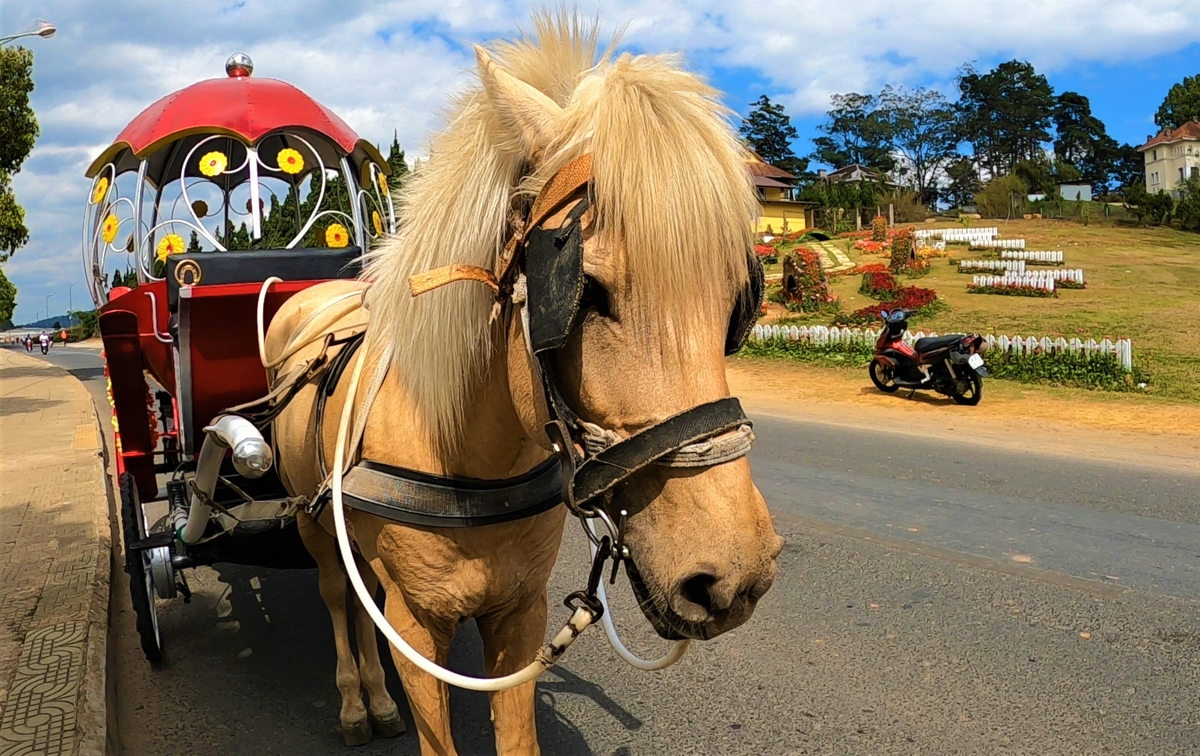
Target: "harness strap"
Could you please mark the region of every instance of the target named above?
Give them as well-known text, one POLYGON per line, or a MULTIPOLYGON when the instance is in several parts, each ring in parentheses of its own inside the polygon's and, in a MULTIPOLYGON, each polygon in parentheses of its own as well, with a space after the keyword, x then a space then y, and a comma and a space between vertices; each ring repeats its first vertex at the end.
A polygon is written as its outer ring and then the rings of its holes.
POLYGON ((749 424, 738 399, 734 397, 727 397, 698 405, 655 424, 585 459, 578 467, 573 479, 568 479, 563 494, 578 507, 606 493, 635 472, 653 464, 661 458, 681 448, 749 424))
POLYGON ((343 497, 347 506, 397 522, 434 527, 470 527, 496 524, 539 514, 557 505, 561 501, 563 471, 558 459, 552 457, 526 474, 501 480, 484 480, 436 475, 393 466, 371 460, 363 460, 350 469, 343 481, 343 497))

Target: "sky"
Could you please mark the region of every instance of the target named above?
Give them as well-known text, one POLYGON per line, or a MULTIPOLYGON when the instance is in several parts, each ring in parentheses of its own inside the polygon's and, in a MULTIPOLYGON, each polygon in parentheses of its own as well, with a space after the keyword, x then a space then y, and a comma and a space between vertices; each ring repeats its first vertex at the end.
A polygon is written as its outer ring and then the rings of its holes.
MULTIPOLYGON (((361 136, 387 148, 394 130, 410 157, 423 155, 431 132, 439 127, 448 94, 465 85, 473 74, 473 43, 513 35, 528 24, 531 3, 498 0, 178 0, 0 0, 0 36, 18 31, 37 17, 57 25, 55 38, 25 40, 35 54, 33 105, 41 124, 41 138, 13 184, 32 238, 3 268, 19 290, 15 323, 31 322, 50 300, 51 313, 90 307, 80 255, 82 215, 89 183, 82 174, 88 164, 138 112, 164 95, 202 79, 224 76, 223 63, 234 51, 250 54, 258 75, 282 79, 300 87, 342 117, 361 136)), ((1200 0, 971 0, 818 2, 814 0, 581 1, 577 7, 609 33, 624 26, 623 49, 639 52, 683 52, 690 66, 727 94, 727 105, 742 115, 762 93, 785 105, 800 133, 796 153, 807 154, 833 92, 876 92, 885 84, 934 87, 955 98, 954 73, 966 61, 982 71, 1012 57, 1030 61, 1058 91, 1083 93, 1115 139, 1138 144, 1154 131, 1153 115, 1170 85, 1200 72, 1200 0)))

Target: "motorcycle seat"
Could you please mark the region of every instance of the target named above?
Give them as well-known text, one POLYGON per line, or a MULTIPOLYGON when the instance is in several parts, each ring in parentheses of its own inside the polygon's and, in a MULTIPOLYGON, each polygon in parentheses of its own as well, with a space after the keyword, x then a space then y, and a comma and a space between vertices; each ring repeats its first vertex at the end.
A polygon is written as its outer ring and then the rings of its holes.
POLYGON ((914 347, 916 351, 922 353, 945 348, 955 345, 961 341, 963 334, 952 334, 941 336, 920 338, 915 342, 914 347))

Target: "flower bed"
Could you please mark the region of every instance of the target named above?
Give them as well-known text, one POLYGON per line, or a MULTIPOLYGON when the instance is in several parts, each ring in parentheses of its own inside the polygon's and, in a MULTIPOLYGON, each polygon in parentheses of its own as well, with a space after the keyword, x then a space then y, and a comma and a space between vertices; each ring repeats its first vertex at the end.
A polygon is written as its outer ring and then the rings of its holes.
POLYGON ((980 285, 968 284, 966 292, 976 294, 995 294, 1013 296, 1042 297, 1057 297, 1056 291, 1032 286, 1010 285, 980 285))
POLYGON ((782 286, 778 297, 789 310, 805 312, 816 312, 836 299, 829 290, 827 278, 821 266, 819 256, 809 248, 799 247, 784 256, 782 286))
POLYGON ((1056 289, 1086 289, 1086 283, 1081 281, 1076 281, 1068 279, 1056 280, 1056 289))
POLYGON ((938 299, 935 290, 918 287, 901 287, 895 291, 895 296, 891 301, 865 307, 847 314, 839 314, 834 321, 839 325, 868 325, 880 320, 882 310, 889 310, 903 309, 913 316, 931 315, 946 306, 938 299))
POLYGON ((854 249, 871 254, 886 254, 890 248, 890 243, 885 241, 881 242, 868 239, 864 239, 855 242, 854 249))
POLYGON ((859 265, 853 268, 839 271, 830 271, 826 273, 829 278, 833 278, 845 276, 858 275, 875 272, 888 272, 888 268, 886 264, 882 263, 869 263, 859 265))
POLYGON ((877 300, 884 301, 893 299, 898 289, 900 288, 894 276, 889 272, 870 272, 863 275, 859 293, 863 294, 877 300))

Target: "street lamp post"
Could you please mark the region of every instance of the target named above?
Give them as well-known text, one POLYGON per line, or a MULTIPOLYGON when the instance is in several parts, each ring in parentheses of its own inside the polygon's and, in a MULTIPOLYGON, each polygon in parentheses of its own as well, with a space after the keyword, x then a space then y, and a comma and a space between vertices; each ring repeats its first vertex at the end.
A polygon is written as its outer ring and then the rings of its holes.
POLYGON ((37 36, 43 38, 50 38, 56 33, 57 29, 53 24, 43 20, 35 20, 36 28, 31 30, 8 36, 0 37, 0 45, 21 38, 31 36, 37 36))
POLYGON ((53 293, 46 295, 46 311, 45 309, 47 319, 49 319, 49 301, 53 294, 53 293))
POLYGON ((72 297, 73 287, 73 283, 69 283, 69 297, 68 314, 69 318, 73 310, 73 301, 72 297))

